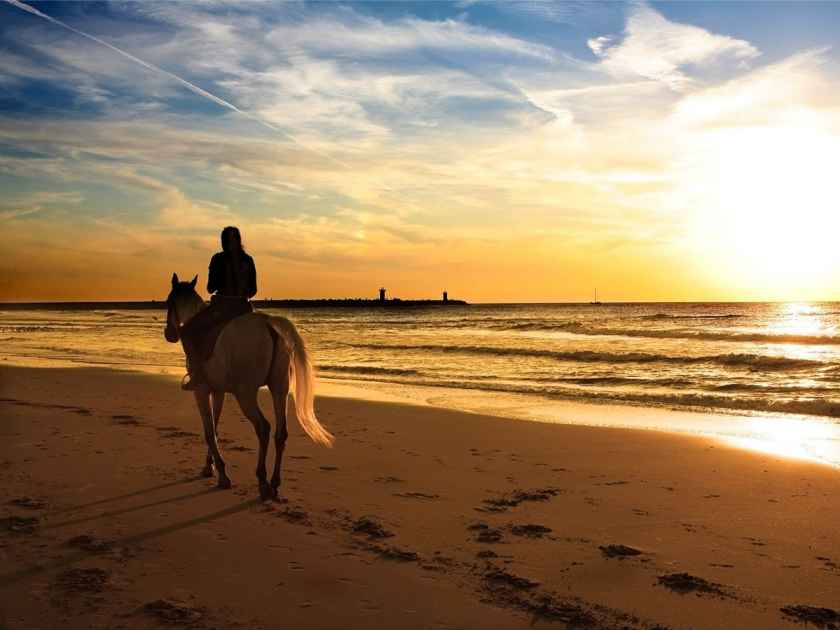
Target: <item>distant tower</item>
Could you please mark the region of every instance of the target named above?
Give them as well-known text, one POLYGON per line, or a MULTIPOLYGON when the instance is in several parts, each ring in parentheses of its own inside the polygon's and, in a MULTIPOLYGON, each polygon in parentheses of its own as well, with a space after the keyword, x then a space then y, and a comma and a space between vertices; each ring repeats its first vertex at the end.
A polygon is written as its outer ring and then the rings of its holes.
POLYGON ((448 302, 448 293, 445 289, 443 292, 443 301, 444 303, 448 302))
POLYGON ((383 303, 386 299, 386 290, 384 287, 379 289, 379 301, 383 303))

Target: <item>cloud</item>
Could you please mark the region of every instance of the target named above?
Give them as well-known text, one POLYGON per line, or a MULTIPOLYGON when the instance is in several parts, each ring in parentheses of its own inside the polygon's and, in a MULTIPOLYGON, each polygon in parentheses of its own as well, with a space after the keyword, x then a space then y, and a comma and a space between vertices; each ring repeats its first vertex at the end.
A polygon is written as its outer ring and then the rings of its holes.
POLYGON ((743 64, 757 57, 760 53, 753 45, 746 41, 723 35, 718 35, 696 26, 671 22, 647 5, 637 5, 628 17, 623 40, 619 44, 611 36, 601 36, 589 39, 588 44, 593 53, 601 59, 600 64, 607 72, 618 77, 639 76, 664 83, 674 90, 683 91, 694 82, 685 71, 686 66, 701 66, 727 59, 743 64))
POLYGON ((39 191, 0 201, 0 221, 9 221, 31 216, 48 208, 80 204, 84 199, 83 194, 75 192, 43 191, 39 191))
POLYGON ((530 42, 499 32, 457 20, 449 19, 434 21, 408 17, 388 24, 376 18, 343 11, 340 18, 314 18, 298 24, 284 24, 273 27, 266 40, 280 49, 291 51, 298 49, 324 54, 337 54, 357 58, 367 56, 384 57, 388 55, 424 50, 443 52, 471 52, 477 54, 492 54, 510 56, 519 56, 550 62, 557 56, 550 47, 530 42))
POLYGON ((802 112, 806 103, 809 109, 824 109, 836 107, 840 103, 833 85, 827 79, 823 71, 827 62, 825 49, 817 49, 798 53, 773 64, 761 68, 736 79, 688 95, 675 106, 670 122, 683 129, 766 125, 784 122, 784 118, 794 112, 802 112))

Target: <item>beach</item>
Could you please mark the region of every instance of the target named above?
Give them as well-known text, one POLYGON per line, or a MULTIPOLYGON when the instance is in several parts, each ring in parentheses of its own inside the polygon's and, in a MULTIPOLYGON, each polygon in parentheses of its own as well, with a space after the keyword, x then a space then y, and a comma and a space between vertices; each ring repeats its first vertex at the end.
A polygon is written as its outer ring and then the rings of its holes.
POLYGON ((323 423, 337 436, 334 449, 310 443, 291 417, 280 502, 259 502, 255 477, 256 437, 230 396, 220 423, 222 448, 234 486, 225 492, 199 475, 206 451, 194 402, 170 376, 91 368, 0 368, 0 469, 3 528, 0 532, 0 628, 155 628, 171 624, 211 628, 526 628, 532 626, 619 628, 794 628, 807 618, 831 622, 830 613, 805 607, 840 609, 840 539, 836 531, 840 474, 831 466, 742 449, 713 438, 644 430, 560 425, 492 417, 439 408, 321 396, 315 406, 323 423))

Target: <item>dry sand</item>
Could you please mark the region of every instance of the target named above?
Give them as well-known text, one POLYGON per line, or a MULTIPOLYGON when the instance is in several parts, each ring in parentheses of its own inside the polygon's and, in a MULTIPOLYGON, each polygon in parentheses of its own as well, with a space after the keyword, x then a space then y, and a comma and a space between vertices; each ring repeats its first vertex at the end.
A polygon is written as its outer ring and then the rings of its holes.
POLYGON ((0 628, 155 628, 174 624, 203 628, 463 628, 592 627, 753 628, 804 627, 795 620, 807 615, 829 628, 840 605, 840 471, 820 465, 738 450, 706 439, 653 432, 526 423, 429 408, 321 397, 316 405, 323 422, 338 436, 334 450, 314 446, 293 423, 286 453, 283 502, 258 502, 254 475, 256 438, 233 401, 228 400, 219 428, 234 489, 217 491, 212 480, 198 478, 205 451, 193 400, 170 379, 101 370, 1 368, 0 379, 0 628))

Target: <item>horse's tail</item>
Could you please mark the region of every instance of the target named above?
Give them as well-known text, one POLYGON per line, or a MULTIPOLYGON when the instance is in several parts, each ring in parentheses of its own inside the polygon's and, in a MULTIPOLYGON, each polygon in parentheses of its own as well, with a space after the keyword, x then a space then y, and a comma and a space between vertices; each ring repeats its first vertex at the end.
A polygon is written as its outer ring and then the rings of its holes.
POLYGON ((334 438, 326 428, 322 426, 315 413, 314 406, 314 398, 315 378, 314 369, 304 341, 293 322, 284 317, 270 317, 271 326, 282 338, 290 352, 291 366, 294 394, 294 401, 297 418, 302 428, 311 439, 326 446, 332 446, 334 438))

